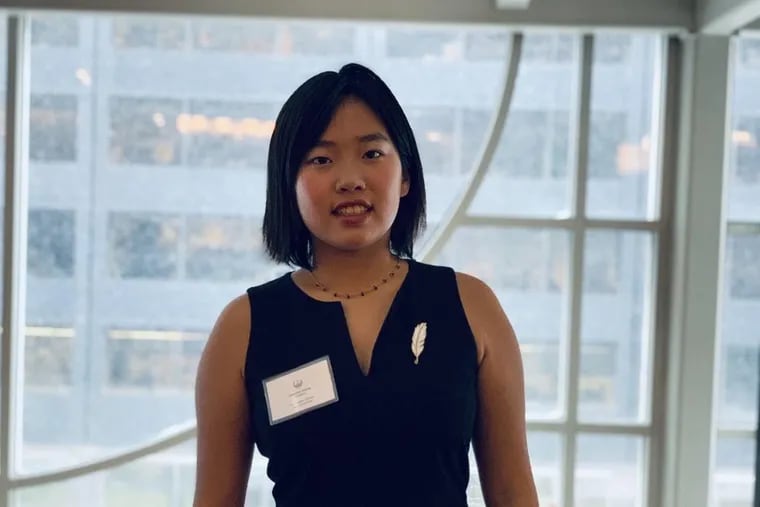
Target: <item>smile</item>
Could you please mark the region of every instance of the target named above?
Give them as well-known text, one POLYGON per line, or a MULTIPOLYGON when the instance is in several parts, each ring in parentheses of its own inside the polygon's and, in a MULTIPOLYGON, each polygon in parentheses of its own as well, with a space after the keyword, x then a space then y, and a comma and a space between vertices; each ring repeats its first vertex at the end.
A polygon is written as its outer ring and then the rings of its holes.
POLYGON ((334 211, 335 214, 341 216, 356 216, 364 214, 372 210, 371 208, 361 205, 354 205, 352 206, 346 206, 339 208, 334 211))

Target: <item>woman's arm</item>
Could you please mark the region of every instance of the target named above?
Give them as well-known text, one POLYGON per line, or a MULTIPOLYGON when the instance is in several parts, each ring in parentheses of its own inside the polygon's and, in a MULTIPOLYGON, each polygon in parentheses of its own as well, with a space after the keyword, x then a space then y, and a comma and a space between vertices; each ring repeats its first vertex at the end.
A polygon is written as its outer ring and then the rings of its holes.
POLYGON ((243 507, 251 463, 254 439, 250 423, 249 410, 243 376, 250 326, 250 307, 247 296, 240 296, 231 302, 221 313, 210 335, 199 364, 196 386, 197 446, 197 465, 194 507, 243 507))
POLYGON ((474 445, 486 505, 490 507, 538 507, 538 500, 527 448, 525 417, 525 401, 523 371, 520 349, 511 325, 492 290, 481 281, 468 275, 457 274, 460 296, 469 322, 478 345, 479 367, 479 407, 474 445))

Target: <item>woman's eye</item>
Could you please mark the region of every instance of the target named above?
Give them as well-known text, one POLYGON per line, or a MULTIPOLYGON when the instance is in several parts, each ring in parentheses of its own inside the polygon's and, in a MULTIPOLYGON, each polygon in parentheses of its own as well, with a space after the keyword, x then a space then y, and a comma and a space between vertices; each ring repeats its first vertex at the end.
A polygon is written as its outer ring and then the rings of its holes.
POLYGON ((383 153, 377 150, 371 150, 365 153, 365 158, 374 159, 380 158, 383 154, 383 153))
POLYGON ((324 165, 329 163, 330 161, 328 157, 321 156, 317 156, 310 159, 308 161, 309 164, 318 165, 324 165))

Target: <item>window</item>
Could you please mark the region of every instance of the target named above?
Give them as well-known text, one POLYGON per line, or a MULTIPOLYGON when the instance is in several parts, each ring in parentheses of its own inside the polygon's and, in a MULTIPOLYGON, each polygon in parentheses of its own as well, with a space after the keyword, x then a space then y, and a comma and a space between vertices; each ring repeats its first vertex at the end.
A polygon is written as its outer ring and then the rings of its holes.
POLYGON ((736 152, 736 163, 735 174, 739 181, 746 184, 756 184, 760 183, 760 117, 743 116, 739 118, 735 131, 733 133, 733 145, 736 152))
POLYGON ((465 44, 465 49, 466 59, 470 61, 504 61, 508 60, 509 38, 508 32, 491 32, 477 31, 466 33, 465 44))
POLYGON ((195 49, 213 51, 232 51, 250 53, 270 54, 274 53, 277 40, 277 27, 271 23, 265 22, 260 23, 252 22, 241 23, 222 21, 200 21, 193 24, 193 45, 195 49))
POLYGON ((110 159, 112 164, 176 165, 181 162, 181 137, 178 127, 178 119, 182 110, 182 104, 179 100, 150 98, 122 97, 112 97, 109 102, 110 122, 110 159))
POLYGON ((576 46, 572 35, 535 34, 529 34, 524 38, 523 57, 526 62, 535 63, 569 63, 573 58, 573 48, 576 46))
POLYGON ((350 56, 354 54, 354 48, 355 30, 349 26, 334 24, 293 24, 282 28, 282 50, 287 54, 293 54, 307 56, 350 56))
POLYGON ((259 104, 213 101, 192 101, 190 107, 190 115, 180 115, 177 123, 179 131, 187 137, 188 146, 188 163, 193 166, 212 167, 266 168, 269 140, 274 127, 276 108, 271 104, 259 104))
POLYGON ((178 253, 181 230, 180 217, 168 215, 135 215, 123 213, 111 213, 108 224, 110 275, 117 278, 162 279, 176 278, 178 274, 178 253))
POLYGON ((62 210, 33 209, 29 211, 28 236, 27 268, 30 275, 41 277, 71 277, 74 273, 75 245, 75 211, 62 210))
POLYGON ((626 135, 626 112, 592 111, 590 128, 591 132, 589 144, 589 178, 609 178, 617 176, 621 171, 619 155, 621 148, 625 145, 626 135))
POLYGON ((112 22, 112 39, 114 47, 121 49, 152 49, 175 50, 185 48, 185 22, 165 19, 156 20, 146 19, 139 19, 117 18, 112 22))
POLYGON ((760 68, 760 39, 744 38, 739 45, 740 61, 742 65, 748 68, 756 69, 760 68))
POLYGON ((514 110, 509 113, 502 138, 502 145, 496 152, 493 162, 495 172, 501 172, 515 178, 526 178, 531 179, 548 178, 563 179, 567 174, 569 139, 569 111, 514 110))
POLYGON ((587 343, 582 348, 581 369, 579 383, 579 396, 582 403, 586 404, 588 408, 593 407, 597 410, 601 408, 613 408, 615 400, 621 395, 615 391, 616 380, 615 376, 618 369, 617 362, 617 347, 615 343, 587 343))
POLYGON ((108 382, 111 387, 149 389, 176 389, 189 391, 193 388, 198 364, 206 339, 206 333, 140 330, 111 330, 108 335, 107 345, 108 363, 108 382))
POLYGON ((455 147, 454 134, 454 110, 450 108, 409 108, 406 112, 415 135, 425 171, 432 174, 450 174, 454 171, 455 165, 454 151, 455 147))
POLYGON ((500 230, 496 228, 485 228, 468 227, 457 230, 456 244, 466 246, 466 251, 446 253, 441 260, 449 265, 459 266, 464 272, 477 273, 489 281, 495 290, 509 289, 527 292, 557 292, 565 288, 566 280, 567 236, 562 232, 548 230, 514 229, 500 230), (505 257, 498 263, 495 256, 496 252, 505 257))
POLYGON ((30 132, 29 151, 31 160, 37 162, 74 162, 77 157, 77 145, 78 111, 77 98, 72 95, 59 95, 32 95, 30 106, 30 132))
POLYGON ((730 293, 732 298, 760 300, 760 234, 754 234, 750 233, 738 233, 730 234, 728 240, 728 253, 727 257, 728 263, 727 267, 730 278, 730 293))
POLYGON ((76 47, 79 43, 79 26, 77 18, 73 18, 58 16, 38 16, 32 19, 31 30, 31 41, 33 46, 42 47, 76 47))
POLYGON ((526 401, 530 404, 537 404, 545 406, 552 406, 559 398, 560 374, 558 342, 535 342, 529 339, 521 338, 520 345, 524 369, 526 401))
POLYGON ((586 253, 584 273, 584 290, 591 293, 615 293, 620 290, 621 272, 621 235, 613 232, 603 231, 590 231, 586 236, 586 253))
POLYGON ((595 53, 594 57, 595 63, 604 64, 618 64, 626 62, 629 58, 632 42, 632 37, 628 34, 599 34, 595 40, 595 53))
POLYGON ((186 271, 189 279, 224 280, 250 281, 266 262, 259 228, 260 220, 231 217, 210 217, 197 216, 188 218, 187 259, 186 271))
POLYGON ((461 114, 461 122, 459 139, 460 143, 459 150, 462 155, 460 172, 466 173, 475 169, 474 165, 480 162, 481 151, 486 141, 485 137, 492 121, 494 111, 464 109, 461 114))
POLYGON ((723 372, 722 378, 724 395, 722 401, 724 409, 732 413, 734 419, 752 420, 755 416, 754 412, 757 401, 757 377, 759 369, 757 346, 728 343, 723 350, 721 368, 723 372))
POLYGON ((386 33, 386 53, 389 58, 401 58, 457 60, 462 60, 462 47, 461 32, 453 30, 432 30, 421 31, 417 30, 389 29, 386 33))
POLYGON ((74 339, 75 334, 73 329, 68 327, 28 326, 26 330, 25 353, 25 388, 59 388, 73 385, 72 370, 74 339))
POLYGON ((732 129, 727 148, 731 154, 726 165, 726 229, 722 271, 723 288, 719 304, 720 323, 715 365, 719 388, 714 401, 715 411, 713 415, 715 447, 712 477, 710 507, 743 507, 752 505, 756 479, 755 455, 757 446, 758 388, 760 309, 760 204, 757 187, 760 183, 760 118, 756 100, 760 82, 760 39, 740 36, 736 40, 735 62, 729 67, 734 70, 730 125, 732 129))

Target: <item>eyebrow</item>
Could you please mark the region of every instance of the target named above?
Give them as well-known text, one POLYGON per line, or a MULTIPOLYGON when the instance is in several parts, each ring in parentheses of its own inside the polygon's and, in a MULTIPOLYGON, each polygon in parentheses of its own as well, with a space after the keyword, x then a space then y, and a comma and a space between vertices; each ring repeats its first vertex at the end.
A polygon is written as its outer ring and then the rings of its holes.
MULTIPOLYGON (((376 141, 380 141, 391 142, 386 135, 380 132, 376 132, 356 137, 360 143, 367 143, 376 141)), ((337 144, 333 141, 321 139, 315 144, 315 147, 333 147, 337 144)))

